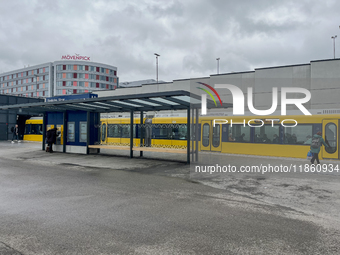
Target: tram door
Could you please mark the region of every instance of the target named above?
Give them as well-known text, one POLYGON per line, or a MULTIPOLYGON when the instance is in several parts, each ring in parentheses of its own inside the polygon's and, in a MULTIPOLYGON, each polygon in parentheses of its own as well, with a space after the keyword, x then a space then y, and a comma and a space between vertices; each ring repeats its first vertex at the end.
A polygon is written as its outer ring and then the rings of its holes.
POLYGON ((222 147, 221 144, 221 132, 222 128, 221 124, 215 124, 215 127, 213 127, 212 121, 202 121, 201 126, 202 124, 201 145, 201 150, 204 151, 215 151, 220 152, 222 147))
POLYGON ((323 158, 338 159, 339 157, 339 153, 338 142, 339 138, 338 123, 339 119, 324 119, 322 125, 322 135, 325 141, 325 142, 329 147, 322 146, 321 149, 323 158))

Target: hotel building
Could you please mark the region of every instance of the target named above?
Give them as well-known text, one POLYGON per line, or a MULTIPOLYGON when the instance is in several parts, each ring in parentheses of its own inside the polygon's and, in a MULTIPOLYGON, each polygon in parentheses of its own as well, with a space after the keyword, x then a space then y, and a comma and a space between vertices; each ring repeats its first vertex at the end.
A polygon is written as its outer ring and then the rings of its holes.
POLYGON ((60 95, 64 95, 81 93, 94 92, 100 90, 113 90, 118 87, 117 67, 100 63, 86 61, 68 60, 62 60, 24 68, 4 73, 0 73, 0 94, 30 97, 50 97, 60 95))

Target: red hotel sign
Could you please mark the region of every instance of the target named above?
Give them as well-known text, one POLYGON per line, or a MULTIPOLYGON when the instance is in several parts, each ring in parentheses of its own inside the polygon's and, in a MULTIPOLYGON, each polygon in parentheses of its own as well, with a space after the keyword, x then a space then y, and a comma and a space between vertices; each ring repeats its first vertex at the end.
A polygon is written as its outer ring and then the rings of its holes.
POLYGON ((63 55, 61 59, 64 60, 64 59, 67 60, 81 60, 90 61, 90 57, 85 56, 81 56, 78 54, 76 54, 72 56, 70 55, 63 55))

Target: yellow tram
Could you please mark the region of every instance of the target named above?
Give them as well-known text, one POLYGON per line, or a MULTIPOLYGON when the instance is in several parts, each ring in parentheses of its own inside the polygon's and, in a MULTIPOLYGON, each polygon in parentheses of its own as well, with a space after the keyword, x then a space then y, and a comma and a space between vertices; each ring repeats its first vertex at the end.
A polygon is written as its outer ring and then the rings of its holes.
MULTIPOLYGON (((338 148, 340 116, 339 114, 318 114, 310 116, 303 115, 277 116, 225 116, 221 117, 209 116, 203 116, 199 118, 197 131, 199 136, 195 138, 196 132, 193 128, 190 138, 198 142, 199 151, 239 154, 282 157, 305 158, 310 146, 312 136, 321 130, 322 135, 329 147, 322 147, 319 157, 326 159, 340 159, 340 152, 338 148)), ((148 117, 143 120, 143 125, 141 125, 139 117, 134 119, 134 146, 140 146, 140 137, 143 136, 143 140, 144 146, 152 147, 175 148, 185 148, 187 143, 187 132, 186 117, 148 117)), ((101 118, 101 128, 100 143, 104 145, 107 144, 124 146, 130 144, 130 118, 101 118)), ((26 126, 24 140, 38 141, 42 141, 42 119, 30 119, 26 121, 26 126)))

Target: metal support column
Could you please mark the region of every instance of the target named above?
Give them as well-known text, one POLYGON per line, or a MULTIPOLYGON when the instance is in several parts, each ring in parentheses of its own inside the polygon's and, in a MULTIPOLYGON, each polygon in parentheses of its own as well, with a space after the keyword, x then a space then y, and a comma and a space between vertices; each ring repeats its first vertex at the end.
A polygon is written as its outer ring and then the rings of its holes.
MULTIPOLYGON (((194 116, 195 116, 194 112, 194 108, 192 108, 191 113, 192 120, 191 121, 191 134, 193 137, 194 131, 194 116)), ((191 146, 192 162, 194 162, 194 147, 195 149, 194 144, 194 140, 195 139, 191 138, 191 146)))
POLYGON ((187 164, 190 164, 190 107, 188 107, 187 112, 187 164))
POLYGON ((196 108, 196 112, 195 129, 195 137, 196 145, 195 152, 196 156, 195 158, 195 162, 198 162, 198 147, 200 135, 199 128, 199 110, 200 109, 196 108))
POLYGON ((43 120, 42 131, 43 135, 42 139, 43 137, 42 142, 42 150, 45 150, 45 146, 46 146, 45 142, 46 138, 46 113, 43 113, 43 120))
POLYGON ((63 153, 66 153, 66 143, 67 139, 66 141, 67 133, 67 112, 65 112, 67 111, 63 112, 63 142, 62 140, 63 144, 63 153))
MULTIPOLYGON (((144 147, 143 144, 143 128, 142 128, 144 123, 143 122, 143 111, 141 111, 140 114, 140 147, 144 147)), ((143 157, 143 151, 140 151, 140 157, 143 157)))
POLYGON ((133 158, 133 149, 132 151, 133 147, 133 121, 134 117, 133 119, 134 112, 132 111, 130 111, 130 158, 133 158))
POLYGON ((88 110, 87 115, 87 147, 86 154, 89 154, 89 147, 88 147, 90 144, 90 113, 88 110))

